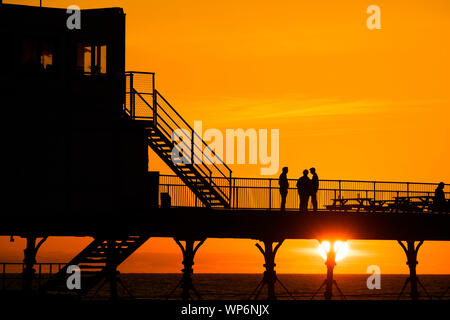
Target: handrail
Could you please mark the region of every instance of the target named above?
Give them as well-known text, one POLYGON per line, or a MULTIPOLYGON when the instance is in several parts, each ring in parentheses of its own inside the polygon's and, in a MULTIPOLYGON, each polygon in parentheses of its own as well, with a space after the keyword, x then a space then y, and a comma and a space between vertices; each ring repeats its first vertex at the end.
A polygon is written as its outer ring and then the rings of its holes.
MULTIPOLYGON (((0 290, 4 291, 10 287, 12 283, 9 281, 14 279, 13 283, 17 280, 22 279, 21 272, 22 274, 25 267, 25 262, 0 262, 0 284, 0 290), (22 270, 19 272, 8 272, 7 267, 10 266, 21 267, 22 270), (11 275, 15 275, 15 277, 11 277, 11 275)), ((36 274, 33 282, 38 284, 38 287, 41 287, 41 281, 50 279, 68 263, 58 262, 35 262, 36 274), (48 272, 44 272, 42 267, 46 267, 48 272)))
MULTIPOLYGON (((320 182, 324 183, 325 182, 334 182, 363 183, 367 183, 374 184, 372 183, 381 184, 402 184, 419 185, 436 186, 440 183, 416 182, 406 182, 392 181, 374 180, 370 181, 366 180, 332 179, 320 179, 320 182)), ((251 177, 233 177, 232 180, 252 180, 267 181, 271 180, 274 181, 278 181, 278 178, 251 177)), ((376 189, 376 191, 383 192, 381 191, 388 192, 407 192, 407 190, 390 190, 376 189)), ((161 173, 160 177, 177 177, 176 175, 162 174, 161 173)), ((247 186, 250 188, 266 188, 268 187, 254 186, 247 186)), ((411 190, 408 192, 432 192, 430 191, 419 191, 411 190)), ((290 178, 289 177, 288 181, 294 182, 298 179, 290 178)), ((356 189, 346 189, 342 188, 342 190, 352 191, 356 189)), ((450 184, 445 184, 445 186, 450 187, 450 184)), ((224 179, 220 177, 216 177, 216 179, 224 179)), ((297 189, 294 186, 289 188, 297 189)), ((246 186, 238 186, 245 188, 246 186)), ((334 190, 333 188, 328 190, 334 190)), ((450 192, 444 192, 449 194, 450 192)), ((325 188, 321 190, 326 190, 325 188)), ((369 191, 373 191, 372 189, 369 191)))
MULTIPOLYGON (((208 170, 210 174, 211 179, 212 178, 211 174, 212 172, 203 162, 196 154, 195 150, 191 150, 192 156, 199 160, 200 163, 192 163, 192 165, 203 171, 200 167, 201 164, 208 170)), ((215 187, 216 191, 220 192, 222 196, 229 200, 231 199, 231 194, 227 195, 212 179, 208 182, 215 187)), ((217 170, 229 183, 231 188, 231 171, 229 169, 230 177, 228 177, 209 159, 210 161, 217 170)), ((157 105, 177 127, 180 127, 178 123, 173 119, 161 105, 157 103, 157 105)), ((191 131, 192 136, 195 132, 204 144, 206 143, 198 135, 180 115, 180 118, 186 125, 191 131)), ((192 141, 192 145, 188 147, 184 141, 182 142, 189 148, 193 147, 200 151, 202 151, 200 147, 192 141)), ((167 101, 162 97, 158 91, 157 95, 161 96, 164 100, 175 113, 179 115, 167 101)), ((158 117, 166 123, 169 129, 173 130, 170 125, 168 125, 166 121, 157 114, 158 117)), ((218 177, 213 177, 216 178, 218 177)))
POLYGON ((155 73, 154 72, 150 72, 136 71, 126 71, 125 74, 146 74, 155 75, 155 73))
MULTIPOLYGON (((199 164, 203 164, 203 168, 197 164, 195 163, 190 164, 196 167, 196 168, 202 172, 205 179, 208 177, 207 173, 204 172, 204 168, 209 172, 209 177, 216 179, 225 179, 231 183, 231 182, 232 181, 227 178, 223 177, 213 177, 211 176, 212 172, 207 166, 202 163, 199 164)), ((230 202, 231 196, 232 195, 228 195, 222 191, 222 189, 213 181, 215 180, 210 179, 209 182, 215 189, 218 192, 226 199, 230 202)), ((158 127, 165 132, 166 136, 169 136, 169 134, 158 122, 158 127)), ((166 124, 169 129, 172 129, 168 123, 162 118, 158 115, 159 118, 166 124)), ((189 146, 182 140, 184 145, 185 145, 189 148, 191 146, 189 146)), ((195 155, 197 159, 202 160, 200 159, 195 155)))
MULTIPOLYGON (((198 134, 182 117, 173 107, 160 93, 158 90, 155 90, 156 94, 161 97, 164 101, 171 109, 184 123, 202 142, 204 146, 205 146, 212 152, 214 152, 205 142, 198 134)), ((216 156, 216 157, 225 167, 229 172, 233 172, 232 171, 220 157, 216 156)), ((221 171, 215 164, 214 162, 213 162, 209 159, 212 164, 221 172, 223 176, 227 178, 227 176, 223 173, 221 171)), ((159 104, 157 105, 161 107, 159 104)))
MULTIPOLYGON (((165 133, 166 137, 170 135, 158 122, 158 127, 165 133)), ((161 120, 162 121, 167 125, 167 127, 173 131, 173 130, 169 124, 162 118, 158 115, 158 116, 161 120)), ((191 146, 187 145, 185 141, 181 140, 186 147, 190 147, 191 146)), ((212 172, 207 166, 206 168, 209 172, 210 175, 212 172)), ((203 171, 203 169, 199 168, 199 170, 200 170, 205 174, 203 171)), ((200 159, 199 159, 196 155, 197 159, 202 160, 200 159)))
MULTIPOLYGON (((184 146, 191 150, 191 165, 197 169, 201 175, 221 197, 230 203, 231 199, 232 183, 232 171, 225 163, 206 143, 202 138, 180 114, 154 86, 154 72, 127 71, 125 74, 130 80, 129 88, 126 93, 130 95, 130 116, 134 119, 152 119, 155 126, 171 141, 174 129, 180 128, 184 128, 189 131, 192 145, 188 145, 188 141, 182 141, 184 146), (152 75, 152 88, 149 90, 144 90, 146 95, 153 96, 153 101, 149 102, 143 97, 143 93, 136 90, 133 74, 152 75), (144 102, 144 106, 153 112, 153 117, 140 116, 136 117, 134 112, 137 99, 144 102), (205 158, 203 146, 213 154, 217 160, 215 161, 206 155, 207 164, 202 160, 205 158), (227 182, 225 186, 220 186, 213 180, 219 177, 226 179, 227 182), (198 138, 201 143, 200 145, 193 141, 198 138), (222 168, 217 165, 223 165, 222 168), (228 196, 226 191, 228 189, 228 196)), ((124 110, 127 111, 126 105, 124 110)))
MULTIPOLYGON (((149 108, 153 109, 149 103, 141 96, 141 94, 134 89, 132 89, 133 91, 133 93, 137 94, 139 98, 141 98, 149 108)), ((173 128, 166 122, 164 118, 163 118, 158 114, 156 115, 166 124, 169 129, 173 131, 173 128)), ((170 136, 170 135, 164 128, 159 125, 160 129, 161 129, 165 132, 166 136, 170 136)), ((161 106, 161 110, 163 110, 166 114, 174 123, 176 126, 176 122, 173 120, 171 118, 161 106)), ((183 144, 187 146, 186 147, 190 148, 190 147, 186 142, 182 140, 183 144)), ((211 172, 212 171, 208 168, 207 168, 210 174, 211 172)), ((198 158, 199 157, 195 155, 197 159, 202 160, 198 158)), ((158 124, 158 121, 157 122, 158 124)))
MULTIPOLYGON (((319 203, 319 207, 323 208, 335 199, 341 197, 342 199, 365 198, 371 198, 374 200, 385 201, 386 204, 395 200, 395 197, 402 196, 420 196, 433 197, 437 183, 408 183, 377 181, 370 181, 350 180, 337 180, 321 179, 317 198, 319 203)), ((233 209, 253 208, 254 209, 266 209, 271 210, 279 207, 280 196, 278 184, 273 183, 279 179, 273 178, 257 178, 233 177, 231 191, 231 204, 233 209)), ((160 179, 161 192, 170 192, 172 196, 174 206, 197 206, 195 199, 184 191, 185 185, 174 175, 161 174, 160 179)), ((295 184, 296 179, 289 179, 290 191, 288 198, 290 208, 298 208, 298 197, 295 184)), ((450 191, 445 191, 446 198, 448 199, 450 195, 450 191)), ((220 184, 221 177, 215 177, 216 182, 220 184)), ((446 186, 447 190, 450 186, 448 183, 446 186)))
MULTIPOLYGON (((212 150, 198 134, 186 121, 177 111, 158 90, 154 89, 153 88, 155 97, 159 96, 169 107, 178 117, 182 122, 195 136, 199 138, 203 145, 207 148, 214 154, 214 150, 212 150)), ((164 109, 160 104, 152 107, 141 95, 138 91, 133 88, 130 88, 130 93, 135 93, 139 94, 139 96, 146 104, 153 111, 156 106, 161 107, 168 117, 176 124, 176 122, 164 109)), ((145 74, 152 75, 154 78, 155 72, 131 71, 126 71, 125 73, 126 75, 139 74, 145 74)), ((211 163, 219 172, 225 179, 230 177, 224 173, 212 160, 208 158, 211 163)), ((220 157, 216 156, 219 161, 225 168, 231 175, 232 171, 220 157)))

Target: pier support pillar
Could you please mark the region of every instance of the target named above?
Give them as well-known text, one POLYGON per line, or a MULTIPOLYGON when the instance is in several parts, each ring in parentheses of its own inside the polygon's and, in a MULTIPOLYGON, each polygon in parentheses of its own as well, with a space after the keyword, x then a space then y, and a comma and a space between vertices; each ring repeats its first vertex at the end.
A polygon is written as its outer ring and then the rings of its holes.
POLYGON ((35 272, 34 266, 36 262, 36 257, 39 247, 46 241, 47 237, 42 238, 36 246, 37 236, 29 236, 25 238, 27 242, 24 252, 23 280, 22 288, 25 293, 30 293, 32 290, 32 282, 34 278, 35 272))
POLYGON ((330 250, 327 254, 327 259, 325 263, 327 267, 327 271, 326 288, 324 296, 326 300, 331 300, 333 295, 332 288, 333 290, 333 285, 335 280, 333 278, 334 272, 334 268, 336 265, 335 258, 336 254, 335 254, 334 250, 330 250))
POLYGON ((412 300, 417 300, 419 296, 418 289, 418 283, 422 288, 429 297, 429 295, 425 288, 417 276, 416 269, 417 263, 418 265, 417 256, 418 252, 424 241, 420 241, 415 247, 415 240, 407 240, 405 245, 402 241, 398 241, 405 253, 407 258, 406 264, 408 265, 410 271, 410 275, 406 280, 404 285, 398 297, 400 298, 406 287, 410 282, 410 296, 412 300))
POLYGON ((193 291, 197 298, 200 299, 202 298, 193 285, 192 280, 194 260, 195 255, 200 246, 203 244, 206 239, 200 240, 196 245, 195 242, 197 240, 184 240, 185 244, 184 247, 180 240, 175 238, 175 241, 182 251, 183 259, 182 263, 184 267, 181 271, 183 273, 181 279, 177 285, 168 296, 169 297, 175 292, 178 287, 182 287, 182 292, 181 296, 182 300, 187 300, 192 299, 190 292, 193 291))
POLYGON ((252 293, 250 297, 254 296, 254 299, 257 299, 261 293, 265 285, 267 286, 267 300, 276 300, 275 285, 277 281, 289 295, 293 298, 291 294, 283 284, 278 278, 276 274, 275 267, 275 257, 278 250, 282 244, 284 240, 279 241, 263 240, 264 248, 257 242, 255 245, 263 255, 265 263, 264 264, 265 270, 263 274, 263 278, 261 281, 252 293), (274 248, 273 244, 277 242, 274 248))
POLYGON ((327 258, 325 262, 325 264, 327 268, 327 277, 319 288, 314 294, 311 299, 311 301, 324 286, 325 288, 324 296, 325 300, 332 300, 333 296, 333 286, 335 286, 342 298, 347 299, 337 284, 336 280, 334 280, 334 269, 336 265, 336 252, 332 249, 330 249, 327 253, 327 258))
POLYGON ((107 240, 107 258, 105 270, 106 272, 106 280, 109 284, 110 300, 117 300, 118 296, 117 290, 118 274, 117 268, 119 263, 119 255, 118 251, 117 244, 114 240, 107 240))

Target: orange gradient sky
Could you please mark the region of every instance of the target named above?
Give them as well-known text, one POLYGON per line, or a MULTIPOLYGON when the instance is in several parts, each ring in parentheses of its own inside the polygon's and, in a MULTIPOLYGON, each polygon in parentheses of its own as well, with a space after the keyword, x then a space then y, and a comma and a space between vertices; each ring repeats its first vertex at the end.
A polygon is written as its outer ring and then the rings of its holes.
MULTIPOLYGON (((410 1, 334 1, 262 0, 120 1, 88 0, 53 1, 43 0, 44 6, 61 7, 76 4, 83 9, 101 7, 123 7, 127 16, 126 65, 128 70, 154 71, 157 75, 157 88, 188 121, 202 120, 204 128, 280 129, 280 166, 290 166, 289 178, 298 178, 302 169, 315 166, 321 178, 435 182, 450 182, 449 149, 450 92, 449 87, 450 67, 450 2, 446 0, 410 1), (381 7, 381 30, 368 30, 366 26, 366 8, 373 3, 381 7)), ((262 272, 262 258, 251 240, 210 240, 200 248, 195 266, 195 272, 262 272)), ((393 241, 350 241, 351 254, 338 264, 337 273, 365 273, 367 266, 374 264, 380 266, 382 273, 406 273, 405 257, 399 245, 393 241)), ((122 272, 179 272, 181 265, 179 249, 172 239, 152 239, 121 266, 122 272)), ((277 257, 277 271, 281 273, 323 273, 325 267, 316 249, 317 241, 293 240, 283 244, 277 257)), ((450 244, 443 242, 425 242, 419 254, 418 273, 450 273, 450 244)), ((86 245, 90 239, 56 238, 47 241, 40 250, 38 261, 66 261, 86 245)), ((18 261, 22 259, 23 240, 18 239, 12 244, 5 238, 0 238, 1 260, 18 261)), ((260 165, 233 165, 233 176, 259 176, 260 165)), ((152 154, 149 169, 170 173, 152 154)), ((27 1, 3 1, 7 3, 39 5, 39 0, 27 1)))

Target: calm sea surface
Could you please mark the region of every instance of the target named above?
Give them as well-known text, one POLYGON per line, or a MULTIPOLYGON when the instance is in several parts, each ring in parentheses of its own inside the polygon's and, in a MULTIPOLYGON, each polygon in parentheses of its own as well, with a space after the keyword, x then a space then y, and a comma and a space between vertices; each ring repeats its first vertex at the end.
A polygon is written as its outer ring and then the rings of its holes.
MULTIPOLYGON (((248 299, 262 278, 261 274, 193 274, 193 284, 203 299, 207 300, 236 299, 248 299)), ((366 285, 368 275, 338 275, 334 276, 337 284, 347 299, 369 299, 396 300, 407 278, 407 275, 381 275, 381 290, 369 290, 366 285)), ((135 298, 158 299, 166 299, 168 294, 174 289, 181 277, 181 274, 121 274, 121 278, 124 285, 135 298)), ((292 274, 279 274, 278 278, 296 299, 310 299, 324 281, 324 275, 292 274)), ((429 295, 434 299, 450 300, 450 290, 443 296, 450 285, 450 275, 420 275, 420 279, 429 295)), ((279 299, 290 299, 290 297, 280 284, 276 284, 276 291, 279 299)), ((107 297, 107 284, 97 292, 96 298, 107 297)), ((182 290, 178 288, 169 299, 179 299, 182 290)), ((335 299, 342 299, 342 295, 333 287, 333 294, 335 299)), ((422 299, 428 298, 425 292, 419 285, 419 292, 422 299)), ((403 294, 402 299, 409 299, 409 285, 403 294)), ((316 296, 315 299, 323 299, 324 287, 316 296)), ((260 298, 265 300, 267 293, 267 289, 263 288, 260 298)), ((124 289, 119 286, 119 293, 122 297, 127 295, 124 289)))
MULTIPOLYGON (((193 284, 203 300, 245 300, 249 298, 262 279, 262 274, 193 274, 193 284)), ((169 295, 181 280, 181 274, 121 274, 120 278, 123 285, 118 285, 119 296, 126 298, 130 296, 127 291, 136 299, 180 299, 181 289, 179 288, 169 295)), ((335 279, 338 287, 348 300, 397 300, 407 277, 406 275, 381 275, 381 289, 368 290, 366 282, 369 275, 344 275, 336 274, 335 279)), ((324 281, 326 275, 310 274, 278 274, 278 278, 290 293, 288 293, 278 282, 275 288, 278 299, 291 299, 291 295, 298 300, 309 300, 319 288, 324 281)), ((426 291, 419 285, 420 299, 428 299, 429 294, 433 300, 439 299, 450 300, 450 275, 420 275, 419 278, 426 291)), ((0 289, 17 291, 21 289, 22 274, 8 274, 6 279, 0 279, 0 289)), ((102 283, 88 293, 87 299, 105 299, 109 297, 109 285, 102 283)), ((333 286, 333 299, 343 299, 337 288, 333 286)), ((324 287, 315 296, 316 301, 324 299, 324 287)), ((267 287, 264 287, 258 299, 267 299, 267 287)), ((400 299, 409 299, 409 284, 400 299)), ((39 287, 38 276, 33 285, 36 291, 39 287)), ((43 276, 40 281, 41 285, 46 282, 47 277, 43 276)))

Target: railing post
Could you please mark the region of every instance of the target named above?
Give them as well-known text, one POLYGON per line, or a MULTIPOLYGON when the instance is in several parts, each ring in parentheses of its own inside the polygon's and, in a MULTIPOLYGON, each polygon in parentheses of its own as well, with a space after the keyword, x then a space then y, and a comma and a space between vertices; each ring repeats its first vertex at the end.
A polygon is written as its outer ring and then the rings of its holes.
POLYGON ((130 114, 132 119, 136 118, 135 117, 135 100, 134 83, 134 74, 132 73, 130 73, 130 114))
POLYGON ((233 208, 232 196, 233 188, 232 183, 234 182, 232 178, 232 173, 230 170, 229 179, 229 199, 230 207, 233 208))
POLYGON ((271 211, 271 195, 272 191, 271 193, 272 189, 272 180, 273 179, 269 178, 269 211, 271 211))
POLYGON ((341 180, 339 180, 339 198, 342 198, 341 189, 341 180))
POLYGON ((156 74, 152 73, 152 94, 155 94, 155 75, 156 74))
POLYGON ((152 94, 153 100, 153 123, 156 128, 157 125, 157 105, 158 107, 157 98, 157 93, 154 89, 152 94))
POLYGON ((409 197, 410 190, 408 189, 410 189, 409 185, 410 187, 410 183, 409 182, 405 183, 407 184, 407 197, 409 197))
POLYGON ((41 285, 41 281, 42 269, 42 265, 43 264, 39 263, 38 274, 38 289, 40 289, 41 285))
POLYGON ((2 290, 5 290, 6 288, 5 281, 6 283, 6 265, 4 262, 2 265, 3 269, 2 270, 2 290))
POLYGON ((191 164, 194 165, 194 152, 195 154, 194 147, 194 131, 192 131, 191 136, 191 164))
POLYGON ((376 199, 376 183, 374 180, 373 185, 374 199, 375 201, 376 199))

